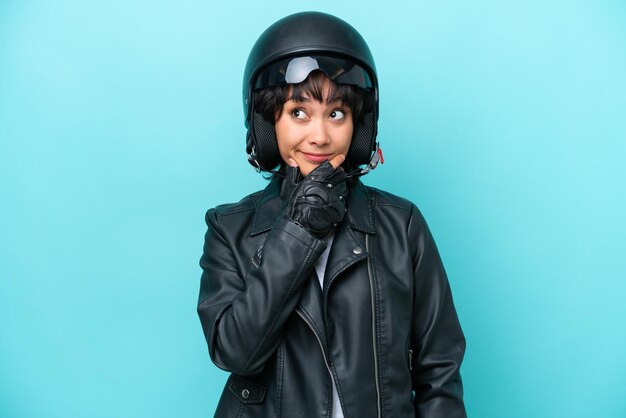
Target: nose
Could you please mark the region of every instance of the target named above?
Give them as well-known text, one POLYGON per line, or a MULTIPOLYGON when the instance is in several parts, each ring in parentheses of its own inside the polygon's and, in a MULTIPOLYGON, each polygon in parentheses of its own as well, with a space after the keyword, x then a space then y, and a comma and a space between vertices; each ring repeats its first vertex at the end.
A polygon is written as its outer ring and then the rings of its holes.
POLYGON ((311 130, 309 138, 309 143, 316 146, 321 147, 330 143, 330 138, 326 123, 323 118, 315 118, 311 124, 311 130))

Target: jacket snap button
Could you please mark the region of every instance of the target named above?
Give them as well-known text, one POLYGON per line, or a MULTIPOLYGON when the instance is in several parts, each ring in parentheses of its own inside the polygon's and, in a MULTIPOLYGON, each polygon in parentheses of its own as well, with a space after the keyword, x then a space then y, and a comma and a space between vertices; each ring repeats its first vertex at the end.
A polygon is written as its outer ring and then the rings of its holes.
POLYGON ((356 247, 353 249, 353 253, 356 255, 358 255, 362 253, 362 249, 360 247, 356 247))
POLYGON ((247 399, 249 397, 250 393, 248 389, 243 389, 241 393, 241 396, 245 399, 247 399))

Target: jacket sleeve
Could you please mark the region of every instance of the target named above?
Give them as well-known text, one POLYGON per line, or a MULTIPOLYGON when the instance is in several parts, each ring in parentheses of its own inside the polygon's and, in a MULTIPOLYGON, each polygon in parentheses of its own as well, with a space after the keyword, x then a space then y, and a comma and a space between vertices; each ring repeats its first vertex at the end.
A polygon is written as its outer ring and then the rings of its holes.
POLYGON ((414 272, 414 307, 411 345, 413 352, 412 382, 415 395, 416 418, 465 418, 466 414, 463 399, 463 390, 460 369, 465 350, 465 339, 459 323, 447 277, 434 241, 426 222, 417 208, 413 206, 411 219, 409 225, 409 236, 413 245, 412 252, 414 272))
POLYGON ((197 309, 208 346, 211 359, 220 368, 241 375, 258 374, 279 345, 285 322, 297 304, 305 280, 310 276, 315 263, 327 245, 293 222, 282 218, 268 234, 262 248, 262 255, 258 251, 247 272, 238 271, 233 251, 239 251, 229 244, 220 229, 215 209, 207 211, 206 220, 208 228, 205 237, 204 251, 200 261, 203 272, 201 280, 199 300, 197 309))

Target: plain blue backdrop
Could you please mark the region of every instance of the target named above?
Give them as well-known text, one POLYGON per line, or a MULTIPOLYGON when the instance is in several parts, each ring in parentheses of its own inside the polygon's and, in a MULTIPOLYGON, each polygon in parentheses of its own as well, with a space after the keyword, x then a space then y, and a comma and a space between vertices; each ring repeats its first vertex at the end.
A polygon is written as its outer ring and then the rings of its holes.
POLYGON ((624 264, 626 218, 626 3, 617 0, 545 1, 278 2, 1 0, 0 7, 0 417, 211 417, 227 375, 211 364, 196 313, 205 210, 220 203, 236 201, 266 183, 246 162, 240 80, 247 55, 258 35, 275 20, 293 12, 312 9, 330 12, 350 22, 367 40, 377 61, 381 89, 380 140, 387 162, 363 181, 412 199, 426 215, 446 265, 468 346, 463 372, 469 415, 476 418, 622 418, 626 416, 626 268, 624 264))

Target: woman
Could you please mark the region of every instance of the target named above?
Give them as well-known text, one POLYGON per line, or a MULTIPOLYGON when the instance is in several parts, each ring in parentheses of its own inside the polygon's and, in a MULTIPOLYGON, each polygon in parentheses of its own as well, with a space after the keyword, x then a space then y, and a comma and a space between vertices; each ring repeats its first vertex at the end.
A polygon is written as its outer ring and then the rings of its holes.
POLYGON ((251 51, 244 76, 244 102, 249 160, 257 169, 274 173, 268 187, 233 204, 222 205, 208 211, 198 311, 213 363, 231 373, 219 403, 215 417, 433 417, 466 417, 459 370, 466 345, 452 301, 449 285, 431 234, 420 212, 410 201, 364 185, 358 178, 376 166, 380 153, 376 139, 378 92, 375 64, 364 39, 346 22, 327 14, 308 12, 288 16, 265 30, 251 51))

